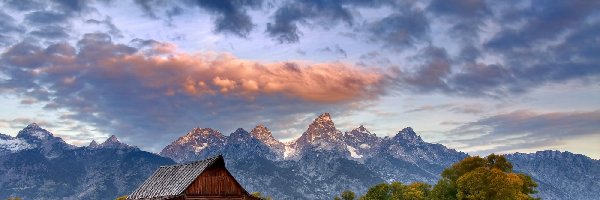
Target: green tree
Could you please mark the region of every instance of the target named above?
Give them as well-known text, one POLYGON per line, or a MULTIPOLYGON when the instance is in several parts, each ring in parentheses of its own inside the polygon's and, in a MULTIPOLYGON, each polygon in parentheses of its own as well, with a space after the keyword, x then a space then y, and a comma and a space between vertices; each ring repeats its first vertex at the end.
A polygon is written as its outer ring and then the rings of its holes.
POLYGON ((6 200, 22 200, 22 198, 18 197, 10 197, 6 200))
POLYGON ((431 198, 443 200, 484 199, 494 200, 499 199, 535 199, 530 195, 536 193, 535 188, 537 185, 528 175, 512 173, 512 164, 506 160, 503 156, 491 154, 485 158, 476 157, 468 157, 446 169, 442 173, 442 177, 435 186, 431 192, 431 198))
POLYGON ((356 196, 356 194, 350 190, 346 190, 341 193, 341 199, 344 200, 354 200, 356 196))
POLYGON ((427 200, 431 191, 431 186, 425 183, 417 182, 409 185, 405 185, 399 182, 393 182, 389 184, 385 183, 376 185, 370 188, 365 195, 360 198, 362 200, 427 200))

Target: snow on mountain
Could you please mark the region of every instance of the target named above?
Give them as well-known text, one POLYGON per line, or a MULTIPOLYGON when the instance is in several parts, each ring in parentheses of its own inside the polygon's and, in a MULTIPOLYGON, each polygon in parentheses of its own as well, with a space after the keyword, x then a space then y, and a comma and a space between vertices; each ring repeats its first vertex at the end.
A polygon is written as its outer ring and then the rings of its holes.
POLYGON ((514 165, 512 170, 530 175, 538 184, 538 189, 539 193, 535 195, 545 199, 553 200, 570 199, 586 200, 589 199, 598 199, 600 192, 600 164, 600 160, 595 160, 583 155, 557 151, 547 150, 533 153, 517 153, 505 155, 509 161, 514 165))
POLYGON ((39 148, 47 158, 51 158, 59 156, 65 151, 71 149, 75 148, 75 146, 66 143, 62 138, 54 136, 54 135, 45 129, 41 128, 37 123, 32 123, 17 133, 16 138, 20 139, 28 144, 33 148, 39 148))
POLYGON ((34 146, 27 143, 27 142, 20 138, 10 137, 12 136, 1 134, 0 132, 0 156, 5 155, 10 153, 14 153, 23 150, 33 148, 34 146))
POLYGON ((185 135, 179 138, 164 148, 160 153, 160 155, 172 158, 173 159, 178 162, 189 160, 194 160, 200 157, 206 157, 213 154, 218 151, 224 146, 226 141, 226 137, 218 131, 210 128, 194 128, 189 132, 185 135))
POLYGON ((345 132, 344 136, 344 140, 350 152, 352 157, 358 160, 363 160, 370 157, 374 156, 379 148, 382 142, 382 138, 378 137, 373 133, 368 130, 361 124, 359 127, 347 132, 345 132))
POLYGON ((313 151, 336 153, 345 157, 350 155, 350 153, 344 142, 344 136, 341 131, 337 130, 331 118, 329 113, 324 113, 319 116, 311 123, 306 131, 296 140, 290 144, 290 149, 294 149, 293 154, 286 157, 292 159, 299 159, 302 154, 306 152, 313 151))
POLYGON ((267 127, 263 125, 257 125, 256 127, 252 129, 250 133, 252 137, 257 139, 266 145, 274 152, 278 155, 278 159, 283 159, 285 156, 286 148, 285 144, 281 142, 274 138, 271 132, 272 131, 269 131, 267 127))
MULTIPOLYGON (((107 140, 100 144, 95 144, 98 146, 95 148, 107 148, 120 149, 135 148, 137 148, 121 142, 120 142, 116 136, 115 135, 111 135, 107 140)), ((94 144, 90 144, 91 147, 94 144)), ((93 141, 94 143, 96 142, 94 141, 93 141)))
POLYGON ((98 145, 93 141, 90 146, 82 147, 76 147, 67 144, 60 138, 35 124, 31 124, 19 132, 18 137, 12 137, 0 134, 0 149, 6 147, 7 143, 11 145, 18 144, 23 147, 15 148, 9 153, 0 156, 0 199, 5 199, 16 196, 25 199, 114 199, 119 196, 129 194, 153 172, 160 166, 174 164, 173 160, 134 148, 120 142, 114 136, 103 143, 105 148, 89 148, 98 145))
POLYGON ((227 136, 220 136, 216 143, 206 143, 210 137, 217 135, 213 129, 206 129, 193 131, 178 139, 164 149, 160 154, 182 162, 203 159, 214 154, 223 154, 231 172, 249 191, 260 191, 277 199, 330 199, 332 195, 347 189, 363 192, 372 185, 385 181, 400 181, 404 182, 423 181, 433 184, 439 177, 439 173, 450 164, 464 158, 466 154, 450 150, 440 145, 426 143, 410 128, 403 129, 394 137, 380 138, 362 126, 342 134, 336 127, 329 113, 325 113, 318 116, 298 139, 285 143, 278 142, 264 125, 257 126, 249 133, 243 129, 239 129, 227 136), (198 152, 193 149, 199 146, 204 148, 198 152), (434 156, 429 160, 421 157, 429 155, 434 156))

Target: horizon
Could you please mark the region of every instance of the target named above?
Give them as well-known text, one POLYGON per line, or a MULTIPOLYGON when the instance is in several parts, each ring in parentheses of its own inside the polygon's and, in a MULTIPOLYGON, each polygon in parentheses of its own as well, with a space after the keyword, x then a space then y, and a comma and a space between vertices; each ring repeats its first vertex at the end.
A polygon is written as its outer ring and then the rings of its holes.
MULTIPOLYGON (((496 153, 492 152, 491 154, 502 155, 517 154, 521 153, 530 154, 535 154, 539 152, 552 151, 558 151, 562 153, 570 153, 575 154, 582 155, 595 160, 600 160, 600 158, 596 158, 586 155, 575 152, 565 151, 550 149, 542 149, 529 152, 518 152, 496 153)), ((377 137, 384 139, 395 136, 402 133, 402 131, 406 129, 410 129, 414 131, 417 136, 421 137, 421 135, 411 127, 406 127, 400 130, 394 134, 382 136, 372 132, 367 128, 362 125, 357 126, 359 127, 349 130, 339 130, 343 134, 363 127, 372 134, 373 134, 377 137)), ((101 144, 108 141, 112 137, 116 137, 119 142, 129 145, 125 142, 121 141, 116 135, 109 135, 105 140, 101 140, 97 141, 92 139, 88 144, 84 144, 80 145, 73 144, 66 141, 65 142, 78 148, 87 147, 93 142, 97 142, 97 144, 101 144)), ((236 131, 233 131, 229 133, 225 133, 217 129, 212 128, 208 127, 194 127, 187 132, 183 134, 175 140, 171 141, 174 142, 180 138, 185 136, 188 133, 198 128, 201 129, 212 129, 227 137, 236 131)), ((33 122, 22 128, 24 129, 34 124, 43 129, 48 131, 56 137, 62 138, 51 130, 46 129, 42 126, 35 122, 33 122)), ((286 141, 280 139, 275 137, 276 140, 288 145, 299 139, 301 135, 296 138, 293 138, 286 141)), ((458 152, 465 153, 470 156, 475 156, 484 157, 488 155, 479 154, 475 154, 461 151, 457 149, 449 148, 458 152)), ((235 130, 240 129, 250 133, 252 129, 260 126, 269 127, 262 124, 257 124, 254 128, 248 129, 240 127, 235 130)), ((146 149, 141 148, 137 146, 131 146, 133 147, 140 148, 140 150, 150 152, 159 155, 162 149, 158 151, 153 151, 146 149)), ((426 141, 428 140, 423 139, 424 143, 437 144, 442 144, 426 141)), ((317 120, 321 115, 329 113, 323 113, 318 116, 314 119, 317 120)), ((12 135, 8 134, 9 135, 15 137, 17 134, 12 135)))
POLYGON ((263 123, 279 141, 291 141, 299 137, 320 113, 332 113, 337 130, 344 132, 363 125, 379 137, 392 136, 405 127, 412 127, 424 140, 474 155, 551 150, 568 151, 600 160, 600 41, 597 36, 600 30, 600 3, 593 1, 539 2, 533 0, 516 3, 480 0, 366 1, 291 1, 265 0, 243 1, 45 1, 0 1, 0 110, 0 133, 14 136, 28 124, 35 122, 70 144, 81 146, 116 135, 121 141, 149 152, 157 152, 195 127, 213 128, 227 136, 241 126, 247 129, 263 123))

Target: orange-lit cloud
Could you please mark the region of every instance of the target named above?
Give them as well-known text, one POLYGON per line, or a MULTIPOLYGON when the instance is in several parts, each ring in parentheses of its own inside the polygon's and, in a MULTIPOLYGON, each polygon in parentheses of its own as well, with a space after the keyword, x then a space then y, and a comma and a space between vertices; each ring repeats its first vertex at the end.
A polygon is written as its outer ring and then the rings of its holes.
MULTIPOLYGON (((380 85, 385 77, 376 70, 369 70, 342 63, 311 63, 302 61, 286 62, 263 62, 240 59, 226 53, 216 53, 212 52, 191 54, 177 52, 173 46, 168 44, 156 44, 148 50, 130 54, 107 56, 90 65, 83 65, 70 55, 47 55, 55 58, 50 60, 60 61, 61 65, 53 65, 42 68, 42 73, 58 73, 75 70, 93 70, 97 75, 109 78, 128 74, 147 87, 164 90, 164 94, 170 95, 183 94, 195 96, 200 95, 230 95, 243 97, 251 99, 259 95, 275 95, 280 94, 290 98, 297 98, 308 101, 323 102, 331 103, 376 97, 382 90, 380 85)), ((67 77, 63 78, 65 84, 72 84, 76 79, 69 72, 67 77)), ((105 49, 100 49, 110 51, 110 47, 105 49)))

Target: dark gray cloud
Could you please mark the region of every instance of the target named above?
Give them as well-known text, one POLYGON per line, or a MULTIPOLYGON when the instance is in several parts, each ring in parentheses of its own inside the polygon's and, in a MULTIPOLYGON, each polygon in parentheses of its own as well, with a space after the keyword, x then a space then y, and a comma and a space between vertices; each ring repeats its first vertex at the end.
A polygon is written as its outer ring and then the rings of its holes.
POLYGON ((169 21, 174 17, 190 10, 189 8, 193 8, 197 7, 210 14, 214 17, 214 32, 233 34, 240 37, 247 37, 254 27, 251 16, 250 17, 247 10, 254 9, 260 9, 263 5, 263 0, 234 0, 230 1, 212 0, 185 0, 175 1, 153 0, 148 1, 140 0, 136 0, 134 4, 138 5, 147 16, 157 19, 164 17, 169 21))
POLYGON ((453 35, 466 40, 476 39, 479 35, 480 27, 483 23, 483 20, 492 15, 492 13, 485 0, 432 0, 426 9, 438 17, 443 21, 452 25, 450 32, 453 35))
MULTIPOLYGON (((551 40, 568 31, 585 25, 587 20, 592 17, 600 11, 600 2, 596 1, 577 0, 571 1, 559 1, 547 3, 546 1, 532 0, 528 6, 522 7, 518 7, 507 5, 508 9, 503 13, 498 14, 503 18, 498 19, 504 28, 485 44, 487 48, 502 52, 509 52, 515 50, 515 48, 530 48, 534 45, 539 45, 544 41, 551 40)), ((512 4, 508 0, 505 4, 512 4)))
POLYGON ((106 30, 107 28, 107 33, 109 33, 112 37, 121 38, 123 37, 121 30, 112 23, 112 18, 109 16, 105 16, 107 17, 103 20, 98 20, 94 19, 86 20, 86 23, 94 24, 99 25, 105 26, 106 30))
POLYGON ((197 0, 188 2, 194 4, 215 15, 215 31, 218 32, 232 33, 241 37, 246 37, 254 27, 251 17, 247 13, 247 9, 252 8, 256 9, 262 7, 262 0, 235 0, 231 1, 209 0, 197 0))
POLYGON ((413 46, 415 42, 425 41, 428 39, 429 23, 422 11, 413 9, 398 13, 395 13, 388 16, 369 25, 368 29, 371 35, 371 39, 377 42, 381 42, 383 46, 398 50, 413 46))
POLYGON ((20 11, 40 10, 47 6, 46 5, 46 4, 36 0, 4 0, 4 5, 10 8, 20 11))
POLYGON ((497 152, 507 152, 515 151, 519 149, 542 149, 555 147, 564 144, 564 140, 586 136, 592 138, 592 140, 600 140, 600 111, 582 112, 562 112, 540 113, 525 110, 521 110, 505 114, 502 114, 481 119, 477 121, 468 123, 451 131, 451 136, 470 135, 475 134, 475 137, 468 139, 458 139, 453 141, 464 144, 470 147, 484 146, 490 146, 493 148, 482 151, 482 154, 497 152))
POLYGON ((267 24, 266 32, 267 32, 269 36, 282 43, 291 43, 298 42, 302 33, 297 24, 303 23, 326 28, 341 23, 351 26, 355 23, 355 18, 352 13, 352 7, 373 7, 382 5, 385 1, 362 1, 328 0, 307 0, 303 1, 290 1, 277 8, 273 17, 274 21, 267 24))
POLYGON ((424 92, 438 91, 445 92, 451 89, 449 89, 445 79, 451 73, 451 61, 445 49, 437 47, 431 46, 424 48, 416 58, 417 59, 422 60, 422 65, 417 68, 415 72, 411 73, 401 73, 401 75, 397 81, 401 84, 400 87, 410 87, 413 91, 424 92))
POLYGON ((46 104, 45 109, 65 109, 71 112, 61 115, 60 120, 72 120, 86 122, 104 132, 115 134, 140 146, 156 150, 195 126, 216 128, 226 133, 238 127, 250 128, 261 122, 272 126, 275 131, 292 128, 305 129, 306 123, 290 127, 280 120, 293 120, 299 117, 299 112, 304 115, 335 110, 351 111, 361 102, 378 97, 382 93, 377 89, 380 75, 357 69, 341 66, 335 63, 310 66, 292 63, 247 63, 248 70, 240 70, 242 61, 229 57, 221 57, 216 60, 207 60, 182 54, 163 61, 160 56, 173 55, 169 45, 149 40, 134 40, 131 44, 139 47, 113 43, 109 35, 102 33, 87 34, 74 46, 67 43, 56 43, 45 47, 25 42, 12 46, 2 54, 0 67, 9 78, 0 82, 0 90, 9 91, 24 99, 29 99, 46 104), (292 77, 304 79, 297 84, 287 81, 292 77), (221 72, 210 67, 220 67, 221 72))
POLYGON ((39 28, 29 33, 31 34, 31 35, 42 38, 49 39, 65 39, 69 37, 69 35, 68 30, 62 27, 58 26, 54 26, 50 25, 52 26, 47 26, 39 28))
POLYGON ((25 17, 25 22, 26 22, 33 25, 44 25, 62 23, 66 23, 69 18, 69 16, 63 13, 52 11, 36 11, 34 12, 28 13, 25 17))

